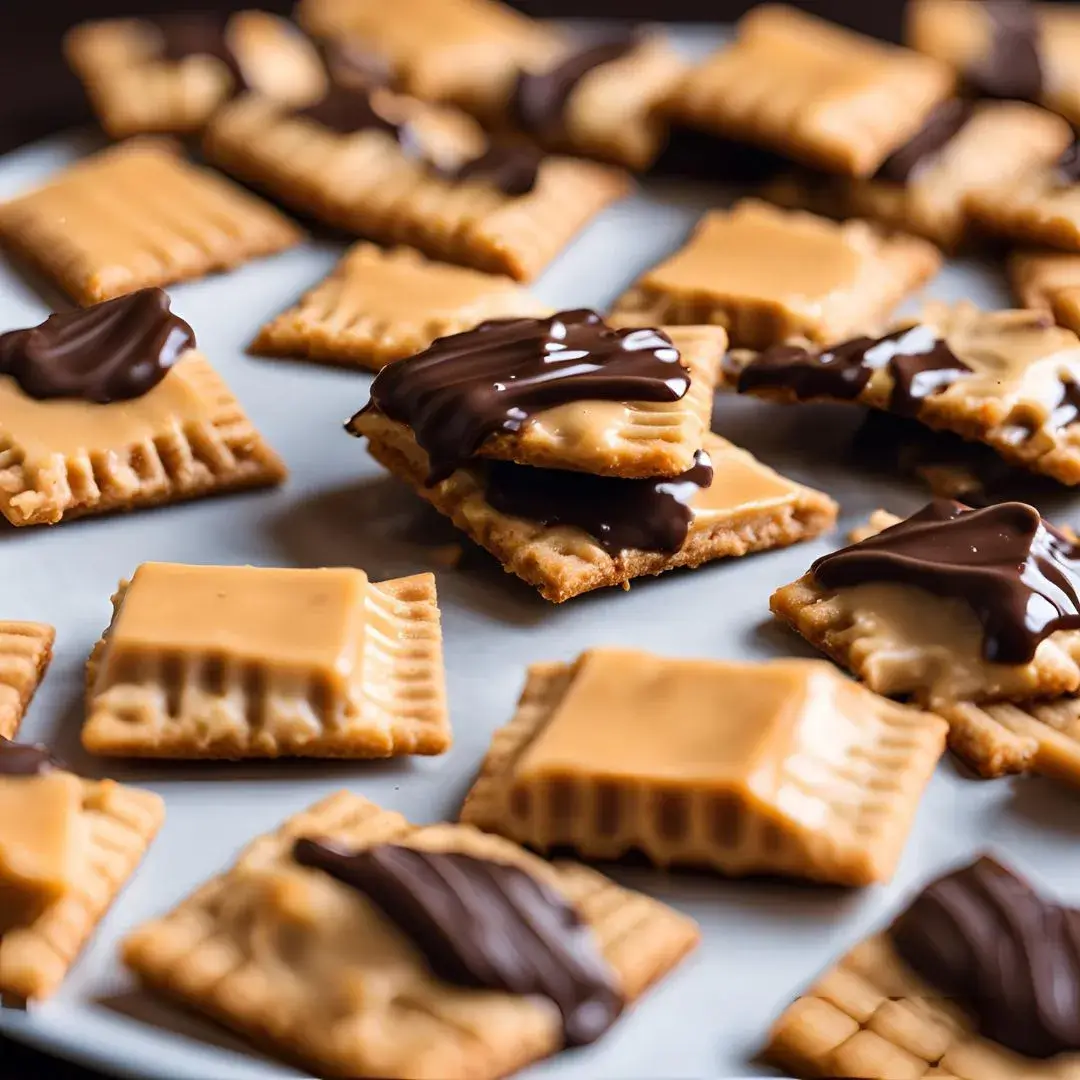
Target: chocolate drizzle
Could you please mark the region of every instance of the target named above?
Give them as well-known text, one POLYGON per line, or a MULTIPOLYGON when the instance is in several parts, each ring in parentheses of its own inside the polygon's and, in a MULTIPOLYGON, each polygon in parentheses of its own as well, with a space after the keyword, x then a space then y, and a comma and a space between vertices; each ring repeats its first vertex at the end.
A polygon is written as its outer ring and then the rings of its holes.
POLYGON ((562 1014, 565 1043, 570 1046, 589 1044, 599 1038, 619 1017, 624 1005, 611 971, 574 908, 556 890, 515 866, 488 861, 457 852, 420 850, 388 843, 353 853, 310 839, 299 839, 293 849, 294 858, 301 865, 324 872, 362 893, 415 944, 437 977, 458 986, 549 998, 562 1014))
POLYGON ((908 519, 864 541, 818 559, 810 570, 817 583, 829 590, 874 583, 894 583, 921 588, 933 594, 960 599, 970 606, 983 630, 982 654, 987 661, 1005 664, 1030 663, 1040 642, 1058 630, 1080 629, 1080 549, 1041 518, 1037 510, 1022 502, 1008 502, 975 511, 953 500, 937 499, 908 519))
POLYGON ((971 104, 958 99, 953 99, 942 103, 933 110, 918 133, 888 157, 878 170, 875 179, 904 184, 910 181, 917 171, 943 150, 960 132, 971 118, 973 111, 971 104))
POLYGON ((875 371, 886 366, 893 380, 889 408, 900 415, 914 416, 925 398, 944 390, 970 370, 929 327, 917 325, 877 338, 860 337, 817 352, 802 346, 782 345, 765 350, 741 371, 736 388, 741 393, 769 390, 786 390, 801 401, 822 398, 854 401, 865 389, 875 371))
POLYGON ((991 42, 988 54, 966 72, 966 80, 976 92, 991 98, 1037 101, 1043 92, 1044 79, 1037 9, 1027 0, 983 0, 983 9, 991 25, 991 42))
POLYGON ((1080 419, 1080 386, 1075 382, 1068 380, 1062 382, 1062 392, 1058 404, 1053 408, 1048 423, 1053 430, 1059 430, 1075 423, 1080 419))
POLYGON ((100 405, 141 397, 162 381, 184 351, 195 346, 195 335, 188 324, 171 313, 169 296, 158 288, 148 288, 89 307, 53 315, 37 327, 0 334, 0 376, 11 376, 27 396, 40 400, 69 397, 100 405))
POLYGON ((579 401, 670 402, 682 399, 689 387, 689 374, 672 342, 661 331, 650 329, 612 329, 592 310, 576 309, 540 319, 526 318, 491 320, 465 332, 437 339, 426 351, 382 369, 371 386, 371 404, 391 419, 407 425, 430 459, 429 485, 438 482, 475 455, 487 438, 499 432, 516 433, 538 412, 560 405, 579 401))
POLYGON ((52 756, 48 749, 44 745, 16 743, 0 736, 0 776, 19 777, 28 777, 39 776, 63 768, 62 764, 52 756))
POLYGON ((679 551, 685 542, 693 516, 691 504, 694 497, 713 482, 713 468, 707 451, 698 451, 692 468, 678 476, 666 479, 623 479, 559 470, 540 469, 504 462, 489 463, 484 495, 492 507, 503 513, 549 526, 569 525, 585 530, 608 553, 615 556, 627 550, 673 553, 679 551))
POLYGON ((506 195, 516 198, 530 193, 535 187, 543 157, 539 150, 526 144, 508 144, 492 142, 481 155, 465 162, 447 175, 447 179, 454 181, 465 181, 477 178, 488 183, 506 195))
POLYGON ((983 857, 970 866, 949 874, 928 886, 887 931, 897 953, 919 976, 944 995, 955 1000, 973 1015, 983 1036, 1024 1056, 1041 1059, 1080 1049, 1080 912, 1041 899, 1030 884, 991 858, 983 857))
POLYGON ((525 131, 544 139, 558 139, 564 134, 566 104, 575 89, 584 77, 600 66, 622 59, 637 47, 640 39, 634 34, 627 34, 586 46, 566 57, 549 70, 540 73, 520 72, 510 99, 510 109, 514 122, 525 131))
POLYGON ((313 121, 341 135, 349 135, 368 130, 381 131, 402 142, 405 125, 396 123, 383 115, 373 105, 369 89, 333 85, 323 98, 314 104, 297 111, 296 115, 313 121))
POLYGON ((235 82, 235 91, 239 92, 250 88, 239 60, 229 43, 225 21, 210 12, 190 12, 162 16, 152 20, 161 36, 162 46, 161 59, 170 62, 179 62, 193 56, 208 56, 218 60, 226 65, 235 82))

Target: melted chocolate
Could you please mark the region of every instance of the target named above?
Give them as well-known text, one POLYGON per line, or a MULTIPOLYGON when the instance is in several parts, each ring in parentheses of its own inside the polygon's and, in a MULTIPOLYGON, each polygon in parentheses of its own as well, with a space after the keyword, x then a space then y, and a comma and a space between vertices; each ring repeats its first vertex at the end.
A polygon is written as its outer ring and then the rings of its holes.
POLYGON ((491 462, 488 468, 485 492, 487 500, 497 511, 549 526, 573 525, 588 533, 606 551, 613 556, 627 550, 675 553, 683 547, 693 515, 690 503, 700 491, 712 485, 713 468, 707 451, 697 452, 693 467, 679 476, 666 479, 623 479, 566 471, 535 468, 504 462, 491 462))
POLYGON ((1049 425, 1056 431, 1076 423, 1080 418, 1080 386, 1070 380, 1062 382, 1062 394, 1049 419, 1049 425))
POLYGON ((991 24, 991 44, 987 55, 966 73, 967 81, 976 92, 991 98, 1037 101, 1042 93, 1044 82, 1041 54, 1040 33, 1036 8, 1026 0, 983 0, 983 8, 991 24))
POLYGON ((812 576, 827 590, 873 583, 894 583, 918 587, 933 594, 964 600, 972 609, 983 630, 982 654, 987 661, 1006 664, 1025 664, 1033 658, 1038 644, 1057 630, 1080 629, 1080 551, 1026 503, 1008 502, 975 511, 953 500, 937 499, 915 515, 871 538, 818 559, 811 568, 812 576))
POLYGON ((920 131, 905 144, 891 154, 879 168, 875 178, 905 185, 921 167, 926 164, 950 143, 971 119, 973 109, 970 104, 959 99, 952 99, 941 104, 932 111, 920 131))
POLYGON ((0 333, 0 374, 12 377, 26 395, 36 399, 71 398, 102 405, 140 397, 159 384, 184 351, 195 346, 195 335, 188 324, 171 313, 168 294, 157 288, 149 288, 89 307, 53 315, 37 327, 0 333))
POLYGON ((224 20, 208 12, 164 15, 152 21, 161 35, 162 45, 161 58, 166 61, 178 62, 197 55, 210 56, 224 63, 235 81, 235 92, 250 89, 239 60, 229 44, 224 20))
POLYGON ((429 484, 435 483, 472 458, 486 439, 497 432, 518 432, 534 414, 558 405, 582 401, 668 402, 680 400, 689 389, 689 375, 671 341, 660 331, 649 329, 612 329, 594 312, 580 308, 540 319, 524 318, 486 321, 469 331, 437 339, 426 351, 382 369, 371 386, 371 404, 391 419, 407 425, 430 458, 429 484))
POLYGON ((322 871, 362 893, 413 942, 437 977, 454 985, 524 995, 539 995, 550 999, 562 1013, 565 1044, 572 1046, 594 1042, 616 1021, 624 1004, 611 972, 573 906, 554 889, 515 866, 478 859, 463 853, 419 850, 387 843, 351 854, 316 840, 300 839, 294 845, 294 857, 301 865, 322 871))
POLYGON ((0 776, 25 777, 39 776, 63 768, 62 764, 54 758, 45 746, 38 744, 28 744, 16 743, 0 736, 0 776))
POLYGON ((800 346, 782 345, 765 350, 741 371, 737 387, 740 393, 768 390, 788 390, 799 400, 822 398, 854 401, 865 388, 876 369, 887 367, 894 381, 889 408, 901 415, 913 416, 922 400, 942 391, 971 369, 954 355, 943 340, 938 338, 930 328, 918 325, 877 338, 860 337, 818 352, 800 346))
POLYGON ((490 184, 508 196, 519 197, 530 193, 535 187, 543 155, 538 149, 525 144, 502 144, 492 142, 480 156, 465 162, 447 176, 449 180, 458 181, 479 179, 490 184))
POLYGON ((593 44, 574 52, 546 72, 538 73, 520 72, 511 97, 510 108, 514 121, 525 131, 546 139, 558 138, 564 133, 566 105, 574 90, 583 78, 598 67, 623 58, 638 46, 638 36, 630 34, 593 44))
POLYGON ((320 101, 297 112, 298 116, 311 120, 341 135, 349 135, 363 131, 374 130, 385 132, 401 142, 406 125, 393 122, 378 112, 372 103, 369 90, 334 85, 320 101))
POLYGON ((945 876, 928 886, 887 931, 899 956, 930 985, 965 1008, 975 1017, 981 1035, 1024 1056, 1042 1059, 1080 1049, 1080 912, 1043 900, 1027 882, 992 859, 983 857, 968 867, 945 876))

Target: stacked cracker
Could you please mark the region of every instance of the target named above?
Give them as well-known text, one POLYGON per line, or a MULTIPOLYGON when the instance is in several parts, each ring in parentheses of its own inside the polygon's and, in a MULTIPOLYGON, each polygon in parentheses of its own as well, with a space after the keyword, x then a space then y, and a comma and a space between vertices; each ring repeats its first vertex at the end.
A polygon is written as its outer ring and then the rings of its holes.
POLYGON ((439 340, 422 353, 385 368, 373 383, 370 404, 349 422, 349 432, 366 438, 373 456, 516 574, 553 602, 645 575, 788 544, 817 534, 835 519, 835 505, 825 496, 784 479, 709 430, 713 391, 727 336, 717 327, 680 328, 669 331, 611 329, 594 312, 573 310, 542 319, 497 320, 439 340))

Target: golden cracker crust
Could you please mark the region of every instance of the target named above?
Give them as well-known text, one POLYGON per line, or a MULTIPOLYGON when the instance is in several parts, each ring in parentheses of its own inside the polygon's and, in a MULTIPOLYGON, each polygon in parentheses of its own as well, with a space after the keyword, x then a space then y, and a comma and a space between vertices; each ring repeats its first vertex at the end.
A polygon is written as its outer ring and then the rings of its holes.
POLYGON ((69 457, 54 455, 48 466, 32 477, 25 467, 19 446, 12 434, 6 434, 0 417, 0 513, 15 526, 44 525, 84 516, 139 509, 250 488, 279 485, 288 475, 285 465, 256 430, 223 380, 203 356, 190 351, 182 361, 185 377, 197 385, 200 398, 208 404, 208 419, 182 427, 178 424, 128 448, 125 455, 93 453, 69 457))
POLYGON ((0 738, 14 739, 27 709, 51 662, 55 637, 54 627, 41 623, 0 620, 0 738))
POLYGON ((455 850, 521 866, 567 896, 590 925, 627 998, 633 1000, 676 965, 697 944, 698 930, 690 920, 646 896, 622 889, 594 871, 573 863, 547 864, 506 841, 460 825, 416 826, 352 793, 339 792, 285 822, 278 830, 251 843, 232 870, 210 881, 168 915, 135 931, 123 945, 123 960, 149 985, 220 1021, 280 1055, 302 1062, 322 1075, 359 1076, 409 1075, 431 1080, 484 1080, 504 1076, 560 1049, 558 1032, 539 1015, 537 1003, 497 994, 466 1005, 463 994, 433 980, 424 1000, 387 1001, 376 995, 359 995, 346 1007, 345 1024, 333 1024, 316 992, 312 1008, 282 1011, 274 1006, 273 967, 261 969, 258 955, 245 955, 242 944, 214 934, 220 908, 228 902, 230 881, 270 868, 287 854, 297 837, 324 836, 356 849, 387 841, 436 850, 455 850), (457 1008, 449 1015, 440 1014, 440 994, 454 993, 457 1008), (405 1037, 410 1030, 424 1033, 414 1045, 405 1037), (489 1000, 493 1009, 486 1023, 483 1019, 489 1000), (428 1024, 416 1027, 421 1015, 428 1024))
MULTIPOLYGON (((223 673, 221 689, 170 704, 170 695, 158 685, 116 683, 100 694, 95 692, 96 679, 109 647, 109 629, 95 645, 87 664, 86 718, 81 737, 84 748, 95 755, 146 758, 226 760, 290 757, 365 759, 407 755, 438 755, 448 750, 452 741, 446 700, 440 619, 434 575, 428 573, 370 584, 366 603, 396 621, 401 633, 395 641, 370 632, 365 639, 365 671, 384 665, 393 671, 376 685, 365 686, 362 700, 341 726, 314 731, 296 718, 306 701, 267 697, 256 729, 249 712, 251 691, 242 669, 223 673)), ((113 599, 114 617, 118 615, 128 583, 123 582, 113 599)))
POLYGON ((0 940, 0 993, 21 1000, 41 999, 54 993, 95 929, 137 867, 164 819, 164 804, 160 796, 144 790, 122 786, 110 780, 98 781, 83 780, 82 814, 87 826, 86 869, 76 888, 46 909, 31 925, 7 932, 0 940))

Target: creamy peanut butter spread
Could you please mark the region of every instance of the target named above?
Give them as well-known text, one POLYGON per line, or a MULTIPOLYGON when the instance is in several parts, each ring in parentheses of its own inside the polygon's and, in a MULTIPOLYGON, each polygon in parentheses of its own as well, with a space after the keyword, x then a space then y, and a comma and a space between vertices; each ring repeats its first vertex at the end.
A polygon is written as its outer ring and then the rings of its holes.
POLYGON ((67 772, 52 771, 39 775, 11 775, 0 772, 0 935, 15 927, 28 925, 47 906, 75 886, 81 873, 85 842, 80 819, 82 788, 80 779, 67 772))
POLYGON ((869 252, 860 248, 857 233, 842 230, 836 224, 817 218, 787 214, 760 203, 746 201, 731 211, 715 211, 705 216, 688 245, 645 275, 638 284, 645 289, 680 295, 699 294, 715 299, 746 300, 787 308, 809 319, 818 316, 825 301, 856 286, 865 268, 869 252))
POLYGON ((704 441, 713 466, 713 476, 711 484, 694 495, 689 503, 692 513, 690 531, 706 528, 718 519, 792 504, 799 498, 801 487, 755 459, 751 454, 711 434, 704 441))

